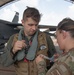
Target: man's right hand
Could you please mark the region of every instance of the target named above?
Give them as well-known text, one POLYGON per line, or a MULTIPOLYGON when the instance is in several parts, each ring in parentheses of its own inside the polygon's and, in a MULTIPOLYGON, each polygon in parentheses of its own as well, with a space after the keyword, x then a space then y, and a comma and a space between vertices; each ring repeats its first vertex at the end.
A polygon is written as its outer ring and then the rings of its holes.
POLYGON ((20 40, 22 41, 16 41, 13 47, 12 51, 14 54, 18 51, 23 49, 21 48, 25 48, 27 46, 25 42, 25 40, 20 40))

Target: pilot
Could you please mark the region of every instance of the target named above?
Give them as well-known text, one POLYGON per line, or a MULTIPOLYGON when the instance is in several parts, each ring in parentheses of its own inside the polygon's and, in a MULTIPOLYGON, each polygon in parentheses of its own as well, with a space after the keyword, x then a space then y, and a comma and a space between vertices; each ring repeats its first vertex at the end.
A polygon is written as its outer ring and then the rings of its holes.
POLYGON ((23 28, 20 30, 18 34, 15 34, 11 36, 8 42, 6 47, 4 48, 4 52, 1 56, 3 60, 2 61, 1 63, 5 66, 9 66, 13 64, 14 62, 15 70, 16 74, 19 75, 45 75, 45 74, 47 70, 47 66, 49 63, 47 62, 50 62, 45 59, 41 58, 40 59, 40 54, 42 54, 49 57, 52 57, 56 51, 55 52, 55 48, 51 39, 49 35, 45 34, 45 33, 38 30, 38 25, 40 21, 41 17, 41 15, 37 9, 32 7, 26 7, 28 8, 24 11, 22 21, 23 28))
POLYGON ((61 50, 63 50, 63 54, 59 56, 59 57, 52 67, 49 69, 46 75, 74 75, 74 20, 73 20, 69 18, 64 18, 58 25, 56 31, 56 35, 57 41, 61 50))

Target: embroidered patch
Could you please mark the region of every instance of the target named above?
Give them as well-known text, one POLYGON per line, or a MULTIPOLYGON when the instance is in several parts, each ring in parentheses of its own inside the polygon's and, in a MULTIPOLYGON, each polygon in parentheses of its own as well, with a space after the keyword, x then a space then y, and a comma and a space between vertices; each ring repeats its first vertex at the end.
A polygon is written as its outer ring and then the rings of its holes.
POLYGON ((40 50, 46 49, 46 46, 44 44, 40 46, 40 50))

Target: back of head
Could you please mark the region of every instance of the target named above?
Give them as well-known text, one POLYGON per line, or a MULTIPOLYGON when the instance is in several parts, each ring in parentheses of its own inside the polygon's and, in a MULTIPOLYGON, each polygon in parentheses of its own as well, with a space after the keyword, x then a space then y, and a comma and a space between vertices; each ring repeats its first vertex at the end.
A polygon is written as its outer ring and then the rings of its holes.
POLYGON ((39 22, 41 17, 41 15, 37 9, 32 7, 26 7, 28 8, 24 11, 23 15, 23 19, 25 22, 26 19, 31 17, 34 21, 39 22))
POLYGON ((65 18, 58 24, 57 29, 57 30, 61 30, 60 31, 64 30, 69 32, 74 39, 74 20, 73 20, 69 18, 65 18))

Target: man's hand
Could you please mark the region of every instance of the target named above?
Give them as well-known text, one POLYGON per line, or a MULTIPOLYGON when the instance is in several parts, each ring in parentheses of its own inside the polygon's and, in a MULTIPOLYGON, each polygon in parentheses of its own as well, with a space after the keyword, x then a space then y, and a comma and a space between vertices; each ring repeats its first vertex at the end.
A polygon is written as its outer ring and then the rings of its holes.
POLYGON ((46 56, 42 54, 41 54, 36 58, 37 62, 45 59, 50 60, 50 62, 56 62, 59 56, 59 55, 60 54, 56 53, 51 57, 46 56))
POLYGON ((38 75, 45 75, 46 73, 46 69, 47 71, 46 67, 46 63, 42 55, 40 54, 41 55, 37 56, 36 61, 38 71, 38 75))
POLYGON ((22 41, 16 41, 12 50, 13 53, 15 54, 18 50, 22 50, 22 48, 25 48, 27 46, 25 42, 25 40, 20 40, 22 41))
POLYGON ((44 59, 42 55, 43 54, 41 54, 37 56, 36 59, 36 63, 39 63, 40 61, 44 61, 44 59))

